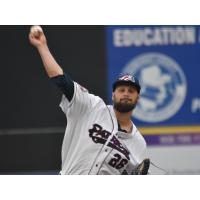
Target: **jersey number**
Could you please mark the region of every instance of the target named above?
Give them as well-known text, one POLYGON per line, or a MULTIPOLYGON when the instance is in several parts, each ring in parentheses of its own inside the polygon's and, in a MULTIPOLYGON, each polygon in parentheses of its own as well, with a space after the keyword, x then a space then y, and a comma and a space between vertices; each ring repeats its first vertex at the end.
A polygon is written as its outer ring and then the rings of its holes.
POLYGON ((114 158, 111 159, 108 164, 114 168, 119 169, 123 168, 128 162, 128 160, 126 159, 122 159, 120 155, 118 154, 114 154, 114 158))

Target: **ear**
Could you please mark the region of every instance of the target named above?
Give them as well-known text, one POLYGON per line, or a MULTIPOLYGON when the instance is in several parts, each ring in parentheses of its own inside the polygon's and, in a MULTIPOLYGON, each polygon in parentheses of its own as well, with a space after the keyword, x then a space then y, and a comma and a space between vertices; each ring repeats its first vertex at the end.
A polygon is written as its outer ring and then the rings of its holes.
POLYGON ((112 92, 112 101, 114 101, 114 92, 112 92))
POLYGON ((140 97, 139 93, 137 97, 137 103, 139 101, 140 97))

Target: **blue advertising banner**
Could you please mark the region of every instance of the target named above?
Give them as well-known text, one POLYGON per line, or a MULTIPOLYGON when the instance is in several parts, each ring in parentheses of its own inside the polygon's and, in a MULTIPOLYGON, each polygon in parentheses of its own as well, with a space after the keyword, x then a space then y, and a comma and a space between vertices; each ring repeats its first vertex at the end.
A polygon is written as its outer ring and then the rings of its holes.
POLYGON ((109 100, 111 104, 112 84, 118 75, 127 73, 134 74, 139 80, 142 88, 138 104, 133 113, 133 121, 138 126, 145 137, 149 145, 179 145, 200 144, 200 91, 199 87, 200 83, 200 26, 107 26, 106 32, 107 36, 108 87, 109 100))

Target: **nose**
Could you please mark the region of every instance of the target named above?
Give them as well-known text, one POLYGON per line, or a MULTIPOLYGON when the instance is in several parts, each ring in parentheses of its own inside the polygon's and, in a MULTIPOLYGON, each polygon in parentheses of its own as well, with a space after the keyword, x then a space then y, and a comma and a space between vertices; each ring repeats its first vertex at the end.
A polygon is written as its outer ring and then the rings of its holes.
POLYGON ((124 90, 123 96, 125 97, 129 97, 130 94, 128 90, 124 90))

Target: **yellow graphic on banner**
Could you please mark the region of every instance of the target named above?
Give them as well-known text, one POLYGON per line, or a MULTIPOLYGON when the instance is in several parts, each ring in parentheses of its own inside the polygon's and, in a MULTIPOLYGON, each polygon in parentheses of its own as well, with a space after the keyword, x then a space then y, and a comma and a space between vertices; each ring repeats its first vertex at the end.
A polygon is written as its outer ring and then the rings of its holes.
POLYGON ((200 126, 169 126, 171 127, 167 126, 163 126, 161 127, 143 127, 139 128, 139 130, 142 134, 143 135, 152 135, 169 134, 200 134, 200 126))

